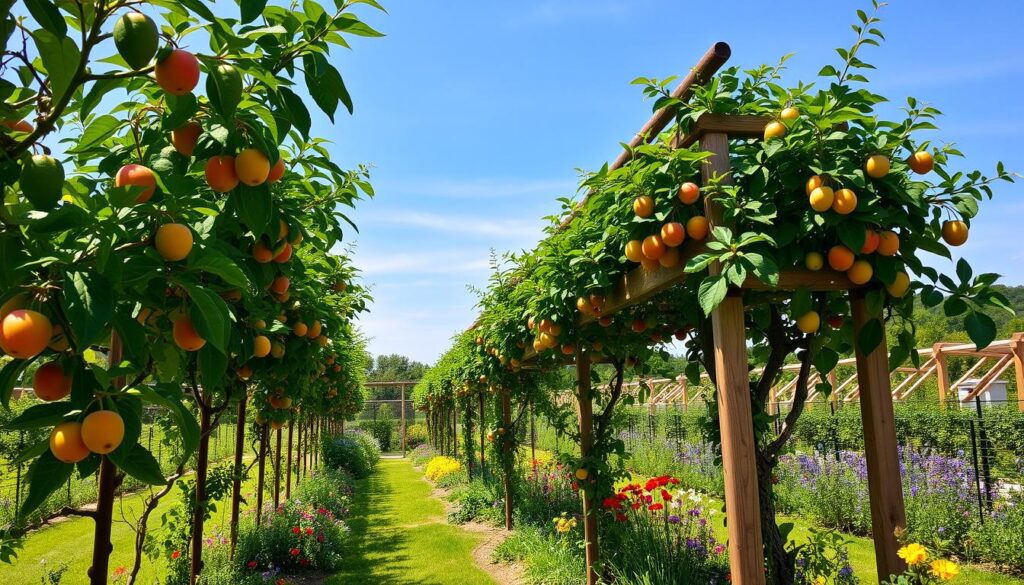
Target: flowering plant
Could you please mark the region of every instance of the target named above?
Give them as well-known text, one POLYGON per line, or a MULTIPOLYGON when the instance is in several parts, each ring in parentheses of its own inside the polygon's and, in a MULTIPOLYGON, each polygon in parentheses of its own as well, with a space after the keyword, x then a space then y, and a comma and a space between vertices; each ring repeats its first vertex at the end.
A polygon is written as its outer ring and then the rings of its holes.
POLYGON ((437 482, 448 476, 460 473, 463 469, 462 463, 453 458, 445 456, 436 456, 427 463, 425 474, 426 478, 431 481, 437 482))
MULTIPOLYGON (((897 552, 898 556, 908 565, 906 569, 901 575, 892 575, 886 583, 890 585, 931 585, 947 581, 957 576, 960 571, 959 565, 951 560, 940 558, 934 558, 929 550, 918 542, 906 542, 897 552)), ((902 540, 906 536, 905 532, 901 531, 896 535, 902 540)))

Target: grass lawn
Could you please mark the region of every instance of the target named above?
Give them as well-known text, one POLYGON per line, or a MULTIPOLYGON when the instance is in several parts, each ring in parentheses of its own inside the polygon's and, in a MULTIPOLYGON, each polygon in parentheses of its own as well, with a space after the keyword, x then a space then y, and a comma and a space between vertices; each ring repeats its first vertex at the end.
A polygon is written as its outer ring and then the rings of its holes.
POLYGON ((359 583, 388 584, 451 585, 493 584, 493 580, 474 563, 471 552, 481 541, 481 536, 468 533, 445 522, 443 503, 431 497, 432 488, 413 467, 408 459, 383 459, 369 477, 356 483, 350 525, 352 539, 344 566, 340 572, 326 582, 331 585, 359 583))
MULTIPOLYGON (((74 517, 32 532, 25 540, 25 545, 12 565, 0 563, 0 583, 40 583, 48 570, 55 569, 66 563, 68 567, 62 583, 87 583, 87 571, 91 563, 94 523, 90 518, 74 517)), ((134 560, 134 531, 122 518, 134 519, 141 516, 146 492, 124 496, 115 503, 112 537, 113 550, 110 562, 110 576, 119 567, 130 568, 134 560)), ((230 500, 220 503, 205 531, 208 535, 217 534, 222 526, 227 533, 230 505, 230 500)), ((161 524, 160 515, 179 499, 180 492, 176 486, 161 502, 157 509, 150 517, 149 531, 158 530, 161 524)), ((163 572, 163 567, 144 556, 138 583, 156 583, 163 572)), ((243 485, 243 495, 254 491, 256 474, 253 468, 248 482, 243 485)), ((268 487, 272 485, 272 474, 268 479, 268 487)))

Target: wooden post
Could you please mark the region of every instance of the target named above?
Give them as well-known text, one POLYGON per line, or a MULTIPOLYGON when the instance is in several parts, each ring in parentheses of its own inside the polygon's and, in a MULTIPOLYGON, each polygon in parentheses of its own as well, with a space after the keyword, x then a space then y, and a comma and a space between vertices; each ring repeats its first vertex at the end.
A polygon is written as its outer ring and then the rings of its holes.
MULTIPOLYGON (((897 555, 898 544, 894 531, 906 526, 905 512, 893 411, 887 351, 883 326, 881 341, 873 351, 865 355, 855 343, 858 378, 872 520, 872 531, 876 557, 877 573, 880 581, 887 580, 890 575, 902 573, 906 565, 897 555)), ((849 294, 854 330, 854 340, 859 339, 862 329, 877 316, 870 314, 863 290, 853 290, 849 294)))
POLYGON ((243 459, 245 444, 246 418, 247 392, 243 389, 239 402, 237 412, 234 463, 234 476, 232 486, 232 499, 230 525, 230 557, 233 561, 237 542, 239 518, 240 512, 243 459))
MULTIPOLYGON (((714 343, 715 366, 726 506, 728 516, 729 558, 733 585, 761 585, 765 584, 764 553, 760 517, 748 363, 746 344, 743 301, 740 293, 732 291, 711 314, 714 343)), ((722 186, 731 184, 728 135, 720 132, 707 132, 700 139, 700 150, 713 153, 701 168, 702 181, 706 186, 716 177, 722 186)), ((725 224, 721 207, 706 199, 705 207, 710 229, 725 224)), ((716 263, 709 268, 712 275, 719 274, 721 267, 716 263)))
POLYGON ((290 498, 291 485, 292 465, 293 437, 293 425, 289 420, 288 431, 286 464, 286 468, 285 479, 286 477, 285 500, 290 498))
POLYGON ((937 343, 933 345, 933 358, 935 358, 939 405, 941 409, 945 409, 948 394, 950 389, 949 374, 945 355, 942 350, 943 343, 937 343))
POLYGON ((837 394, 837 375, 834 367, 827 375, 827 379, 830 385, 831 389, 830 394, 830 399, 834 410, 839 407, 837 394))
POLYGON ((190 566, 190 583, 195 585, 203 568, 202 555, 203 533, 206 509, 208 505, 206 491, 206 486, 209 463, 209 442, 211 430, 211 401, 208 390, 204 390, 201 394, 203 401, 199 404, 200 416, 200 440, 197 453, 195 488, 195 507, 192 512, 192 536, 190 566))
POLYGON ((274 505, 275 509, 280 506, 281 472, 282 444, 282 431, 280 428, 276 430, 276 439, 274 479, 275 479, 273 492, 274 498, 274 505))
POLYGON ((258 528, 261 524, 265 481, 265 463, 267 447, 268 424, 264 423, 260 429, 260 441, 258 463, 256 515, 256 524, 258 528))
MULTIPOLYGON (((590 455, 593 448, 593 406, 591 392, 591 366, 589 354, 585 353, 581 348, 577 348, 576 355, 577 383, 578 387, 577 404, 581 456, 584 460, 590 455)), ((586 585, 596 585, 598 578, 599 553, 597 516, 598 512, 594 507, 594 499, 593 486, 580 485, 583 496, 583 514, 586 567, 587 572, 586 585)))
POLYGON ((684 413, 688 411, 689 400, 688 387, 688 382, 685 376, 681 375, 678 379, 681 387, 681 399, 684 413))
POLYGON ((1024 412, 1024 333, 1013 333, 1011 340, 1010 349, 1012 354, 1015 373, 1015 381, 1019 411, 1024 412))
POLYGON ((298 427, 297 431, 296 458, 295 462, 296 472, 295 482, 296 488, 299 486, 302 475, 302 471, 301 467, 303 454, 303 424, 297 421, 298 427))
POLYGON ((511 428, 512 422, 512 417, 510 396, 507 389, 501 388, 501 403, 504 434, 501 437, 504 456, 503 467, 503 472, 505 524, 506 529, 510 531, 513 529, 513 490, 512 475, 514 471, 512 445, 514 438, 511 428))
POLYGON ((483 392, 478 392, 479 412, 480 442, 480 462, 481 476, 486 483, 485 464, 486 457, 485 452, 486 447, 485 438, 485 415, 484 396, 483 392))
POLYGON ((452 404, 451 413, 452 445, 454 458, 458 459, 459 455, 458 438, 458 428, 457 424, 458 414, 457 401, 452 404))
POLYGON ((773 384, 769 389, 767 409, 770 416, 774 416, 778 414, 777 389, 776 385, 773 384))
POLYGON ((406 387, 403 383, 401 387, 401 405, 400 409, 401 413, 401 439, 403 458, 406 454, 407 450, 407 434, 406 427, 407 429, 406 414, 406 387))
POLYGON ((530 438, 531 460, 531 468, 536 470, 536 432, 535 409, 534 401, 531 399, 529 407, 530 409, 530 438))
MULTIPOLYGON (((97 499, 94 521, 94 541, 91 567, 87 571, 91 585, 108 585, 109 559, 113 547, 111 537, 115 492, 121 480, 116 466, 103 454, 100 458, 97 499)), ((114 365, 119 364, 123 357, 123 345, 117 331, 112 331, 107 364, 114 365)), ((119 388, 125 385, 125 377, 119 377, 114 380, 114 385, 119 388)))

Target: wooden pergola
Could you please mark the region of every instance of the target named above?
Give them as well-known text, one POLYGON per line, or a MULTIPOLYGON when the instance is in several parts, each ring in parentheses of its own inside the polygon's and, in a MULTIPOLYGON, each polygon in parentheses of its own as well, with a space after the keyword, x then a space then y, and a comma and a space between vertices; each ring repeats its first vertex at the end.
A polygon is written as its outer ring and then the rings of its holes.
MULTIPOLYGON (((370 388, 399 387, 401 392, 400 402, 401 430, 401 443, 403 455, 407 452, 407 435, 406 412, 406 390, 413 387, 419 382, 412 380, 400 380, 398 381, 386 381, 364 382, 363 385, 370 388)), ((373 402, 395 402, 386 400, 376 400, 373 402)))
MULTIPOLYGON (((733 289, 711 314, 728 528, 731 580, 736 585, 759 585, 765 583, 765 575, 752 414, 743 299, 744 290, 785 291, 803 288, 813 291, 845 292, 849 295, 855 339, 873 318, 865 301, 866 288, 852 283, 845 274, 826 270, 813 272, 798 268, 783 270, 775 287, 749 276, 743 287, 733 289)), ((855 359, 861 407, 877 570, 880 580, 902 572, 904 565, 897 555, 896 529, 906 526, 886 345, 884 340, 867 355, 857 349, 855 359)), ((768 118, 756 116, 706 115, 697 120, 689 134, 675 136, 670 143, 676 149, 696 144, 710 155, 701 168, 701 183, 731 185, 730 139, 761 139, 768 118)), ((680 247, 681 259, 677 266, 650 272, 639 266, 623 276, 608 295, 602 315, 610 315, 641 302, 685 280, 687 260, 705 251, 703 242, 690 240, 680 247)), ((593 410, 590 376, 591 354, 578 346, 575 356, 581 453, 585 458, 593 448, 593 410)), ((715 43, 671 95, 685 101, 690 96, 694 85, 708 80, 732 53, 726 43, 715 43)), ((583 502, 588 585, 597 583, 598 532, 594 496, 588 492, 583 502)), ((630 161, 632 148, 657 137, 675 116, 673 110, 659 109, 609 168, 618 168, 630 161)), ((728 225, 718 204, 705 200, 705 215, 711 228, 728 225)), ((580 316, 580 326, 596 320, 595 315, 580 316)), ((537 356, 528 348, 524 364, 537 356)), ((710 266, 710 275, 720 274, 718 264, 710 266)))

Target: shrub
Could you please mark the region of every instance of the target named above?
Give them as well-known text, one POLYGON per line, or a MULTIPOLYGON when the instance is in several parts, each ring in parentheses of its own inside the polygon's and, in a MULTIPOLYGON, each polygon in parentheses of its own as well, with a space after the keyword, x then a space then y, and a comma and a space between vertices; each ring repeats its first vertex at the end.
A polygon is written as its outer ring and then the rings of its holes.
POLYGON ((998 502, 983 524, 975 525, 971 532, 971 538, 974 542, 975 552, 979 558, 996 564, 1017 574, 1024 574, 1024 493, 1018 492, 1013 496, 998 502))
POLYGON ((318 508, 292 500, 287 500, 276 510, 264 515, 263 525, 257 526, 250 520, 244 523, 240 529, 236 558, 247 574, 258 574, 266 570, 281 569, 289 572, 311 570, 331 570, 337 568, 342 558, 341 554, 344 534, 347 529, 342 520, 325 508, 318 508))
MULTIPOLYGON (((528 472, 523 480, 516 482, 517 493, 514 499, 517 518, 522 522, 540 525, 548 523, 550 519, 565 513, 577 513, 581 506, 579 496, 573 489, 569 471, 563 465, 550 461, 545 465, 539 465, 528 472)), ((541 459, 540 452, 537 459, 541 459)))
POLYGON ((374 437, 367 433, 357 430, 348 433, 348 436, 357 441, 363 450, 369 464, 371 468, 375 466, 379 463, 381 456, 381 447, 374 437))
POLYGON ((503 494, 499 483, 487 483, 478 479, 457 488, 452 494, 450 499, 455 503, 455 507, 448 517, 449 522, 460 524, 476 520, 497 523, 503 519, 503 494))
POLYGON ((437 454, 434 448, 428 444, 425 443, 418 446, 410 453, 410 457, 414 465, 423 465, 431 459, 437 454))
POLYGON ((343 469, 322 468, 314 471, 312 475, 301 482, 295 491, 295 499, 317 509, 327 509, 336 517, 343 518, 348 515, 350 501, 352 493, 352 477, 349 472, 343 469))
POLYGON ((406 429, 406 437, 407 447, 411 448, 415 448, 427 442, 427 429, 425 424, 409 424, 406 429))
POLYGON ((365 449, 358 441, 347 436, 327 438, 322 442, 321 448, 323 463, 326 468, 347 470, 354 477, 358 479, 366 477, 372 468, 365 449))
POLYGON ((553 526, 550 521, 546 524, 552 529, 541 529, 530 526, 524 526, 516 530, 496 548, 493 557, 496 562, 523 562, 526 582, 530 584, 559 585, 578 585, 582 576, 586 572, 584 554, 581 544, 582 540, 581 528, 577 528, 567 534, 562 535, 554 533, 553 526))
POLYGON ((427 463, 425 474, 426 478, 431 481, 436 482, 447 476, 460 473, 463 469, 462 463, 453 458, 446 456, 436 456, 427 463))

